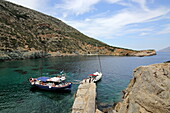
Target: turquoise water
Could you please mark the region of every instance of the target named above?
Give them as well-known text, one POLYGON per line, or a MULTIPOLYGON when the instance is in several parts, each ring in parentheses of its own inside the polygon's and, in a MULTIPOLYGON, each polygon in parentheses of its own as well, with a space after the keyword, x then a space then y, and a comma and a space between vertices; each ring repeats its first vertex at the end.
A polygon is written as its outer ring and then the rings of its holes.
MULTIPOLYGON (((71 107, 73 103, 74 99, 74 95, 77 89, 78 84, 74 84, 71 92, 59 92, 61 93, 53 92, 48 92, 37 90, 32 90, 28 80, 31 77, 38 77, 42 74, 48 76, 54 76, 54 74, 58 73, 63 70, 67 75, 67 80, 74 82, 74 80, 81 80, 87 77, 87 75, 93 73, 99 69, 99 64, 98 60, 96 56, 71 56, 69 57, 57 57, 41 59, 24 60, 18 61, 0 62, 0 112, 3 113, 67 113, 71 111, 71 107)), ((97 104, 104 103, 113 103, 121 100, 122 95, 121 91, 126 88, 129 82, 132 77, 133 69, 139 66, 143 65, 147 65, 157 63, 161 63, 170 60, 170 53, 159 53, 155 56, 145 57, 126 57, 104 56, 100 56, 101 62, 102 63, 103 77, 101 81, 97 83, 97 104)))

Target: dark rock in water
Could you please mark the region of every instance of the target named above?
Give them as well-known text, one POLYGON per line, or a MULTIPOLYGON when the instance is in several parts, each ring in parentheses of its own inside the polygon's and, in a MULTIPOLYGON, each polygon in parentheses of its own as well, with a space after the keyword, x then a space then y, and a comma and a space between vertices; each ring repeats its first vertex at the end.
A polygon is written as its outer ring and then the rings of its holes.
POLYGON ((22 74, 27 74, 28 72, 27 71, 19 70, 14 70, 14 71, 19 73, 22 74))
POLYGON ((98 103, 97 106, 98 109, 105 113, 107 113, 113 111, 113 109, 114 103, 98 103))
POLYGON ((33 70, 39 70, 39 68, 32 68, 34 69, 30 69, 33 70))

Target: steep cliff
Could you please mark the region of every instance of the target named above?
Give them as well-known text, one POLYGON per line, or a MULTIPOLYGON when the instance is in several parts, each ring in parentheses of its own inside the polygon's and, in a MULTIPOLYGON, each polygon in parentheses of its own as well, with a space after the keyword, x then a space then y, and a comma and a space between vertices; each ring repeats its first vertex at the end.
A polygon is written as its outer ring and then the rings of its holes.
POLYGON ((115 109, 114 113, 170 113, 170 63, 166 62, 168 63, 156 64, 147 66, 143 66, 139 67, 134 70, 134 76, 132 80, 130 82, 128 86, 129 87, 122 92, 124 92, 123 101, 118 103, 115 107, 115 109))
MULTIPOLYGON (((99 54, 106 55, 120 55, 135 56, 141 52, 133 50, 110 46, 104 43, 89 37, 81 33, 77 30, 61 21, 61 20, 55 18, 41 13, 21 6, 2 0, 0 2, 0 60, 13 59, 38 58, 38 57, 63 55, 76 54, 84 55, 89 54, 96 54, 96 51, 100 49, 99 54), (96 46, 97 43, 98 49, 96 46)), ((153 50, 143 53, 138 56, 152 55, 157 53, 153 50), (148 53, 151 52, 152 54, 148 53)))

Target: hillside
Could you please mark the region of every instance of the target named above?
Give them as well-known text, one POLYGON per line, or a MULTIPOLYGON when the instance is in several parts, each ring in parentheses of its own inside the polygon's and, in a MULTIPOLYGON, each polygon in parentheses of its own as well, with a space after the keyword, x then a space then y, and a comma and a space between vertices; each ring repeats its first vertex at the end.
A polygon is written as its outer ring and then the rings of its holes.
POLYGON ((144 56, 156 54, 155 50, 143 51, 138 51, 110 46, 104 43, 89 37, 81 33, 77 30, 61 21, 61 20, 55 18, 41 13, 21 6, 2 0, 0 2, 0 56, 0 60, 17 59, 33 58, 37 58, 47 56, 70 55, 74 55, 80 54, 78 55, 96 54, 96 51, 100 49, 99 54, 104 55, 120 55, 135 56, 137 52, 138 56, 144 56), (96 46, 97 43, 98 49, 96 46))
POLYGON ((159 52, 170 52, 170 45, 169 47, 159 50, 159 52))

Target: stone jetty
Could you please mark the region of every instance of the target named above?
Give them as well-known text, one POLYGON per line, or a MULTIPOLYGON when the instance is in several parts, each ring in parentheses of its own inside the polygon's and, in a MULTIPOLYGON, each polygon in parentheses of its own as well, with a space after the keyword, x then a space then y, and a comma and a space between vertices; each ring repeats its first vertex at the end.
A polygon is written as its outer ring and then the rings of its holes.
POLYGON ((88 79, 84 80, 83 80, 79 86, 77 92, 75 96, 75 100, 73 105, 72 108, 72 113, 95 113, 96 111, 96 84, 88 79))

